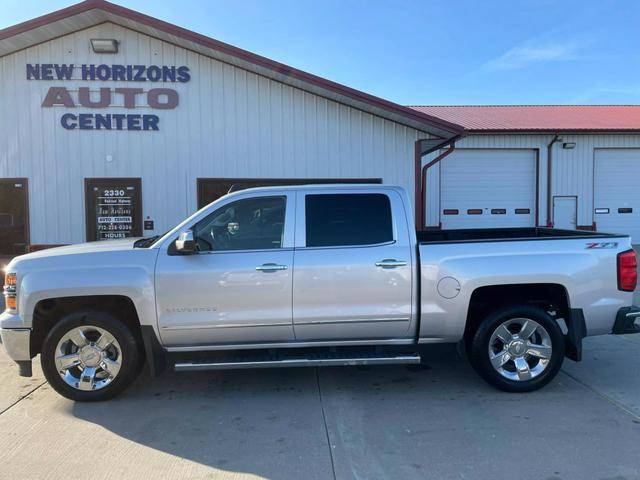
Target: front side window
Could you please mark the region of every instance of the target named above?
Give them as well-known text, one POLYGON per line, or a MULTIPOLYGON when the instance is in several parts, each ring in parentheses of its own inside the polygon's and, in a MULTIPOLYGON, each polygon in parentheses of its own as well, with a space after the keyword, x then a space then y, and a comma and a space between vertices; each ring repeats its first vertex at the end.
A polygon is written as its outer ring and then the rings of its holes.
POLYGON ((272 197, 259 197, 240 200, 228 204, 218 209, 196 224, 194 228, 194 235, 199 251, 220 251, 277 249, 282 247, 284 228, 286 201, 286 197, 282 196, 272 197))
POLYGON ((393 231, 390 201, 387 195, 381 194, 322 194, 318 195, 307 195, 305 204, 306 222, 306 247, 371 245, 389 242, 393 240, 393 231))

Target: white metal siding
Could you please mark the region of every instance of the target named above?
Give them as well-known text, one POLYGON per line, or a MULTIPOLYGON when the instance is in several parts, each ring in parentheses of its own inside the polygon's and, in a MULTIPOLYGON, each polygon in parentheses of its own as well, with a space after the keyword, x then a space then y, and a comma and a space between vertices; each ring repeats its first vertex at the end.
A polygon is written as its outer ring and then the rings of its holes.
POLYGON ((441 162, 441 217, 442 227, 446 229, 463 228, 515 227, 535 226, 535 172, 536 158, 534 150, 494 149, 458 149, 441 162), (481 214, 472 213, 479 210, 481 214), (517 213, 519 210, 527 213, 517 213))
POLYGON ((640 149, 596 149, 595 154, 595 201, 594 205, 595 219, 598 230, 607 232, 631 234, 634 243, 640 243, 640 190, 638 186, 640 179, 640 149), (605 208, 608 213, 604 213, 605 208))
MULTIPOLYGON (((414 140, 428 137, 425 133, 300 90, 119 26, 106 23, 0 58, 0 177, 28 177, 30 184, 31 243, 64 243, 84 241, 84 177, 142 177, 143 216, 154 218, 157 234, 167 229, 196 208, 196 181, 198 177, 366 178, 381 177, 385 183, 403 186, 413 193, 414 140), (187 65, 191 71, 191 82, 165 85, 180 92, 180 104, 176 109, 154 112, 160 116, 160 132, 122 131, 67 131, 58 124, 64 108, 41 108, 41 102, 50 86, 64 86, 72 90, 89 84, 93 90, 103 87, 150 87, 136 82, 26 81, 25 68, 26 63, 187 65), (122 43, 117 55, 96 55, 90 49, 89 38, 116 38, 122 43)), ((124 108, 94 109, 102 113, 123 113, 124 108)), ((139 107, 132 113, 150 113, 147 107, 139 107)), ((84 113, 85 109, 78 108, 72 113, 84 113)))
MULTIPOLYGON (((591 227, 594 221, 594 153, 596 149, 625 148, 640 148, 640 134, 575 134, 567 135, 560 132, 561 141, 553 145, 553 163, 551 189, 552 196, 577 196, 577 223, 579 227, 591 227), (562 143, 576 143, 575 149, 564 149, 562 143)), ((457 148, 490 149, 509 149, 520 148, 537 149, 539 157, 539 217, 540 225, 546 225, 547 197, 547 145, 554 136, 547 134, 471 134, 457 142, 457 148)), ((427 225, 438 226, 440 206, 439 169, 436 165, 429 170, 427 178, 427 225)), ((425 162, 435 157, 435 152, 425 162)), ((603 230, 598 223, 598 229, 603 230)))

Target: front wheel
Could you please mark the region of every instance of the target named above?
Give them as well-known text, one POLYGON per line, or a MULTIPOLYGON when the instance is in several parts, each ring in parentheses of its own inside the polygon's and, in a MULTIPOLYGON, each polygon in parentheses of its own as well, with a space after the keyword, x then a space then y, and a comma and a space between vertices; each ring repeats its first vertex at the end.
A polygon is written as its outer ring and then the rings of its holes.
POLYGON ((473 336, 470 351, 470 359, 473 367, 488 383, 501 390, 511 392, 527 392, 539 389, 548 383, 557 375, 564 358, 564 336, 556 321, 546 312, 540 308, 528 306, 502 308, 487 316, 482 322, 473 336))
POLYGON ((135 337, 126 325, 108 313, 92 311, 70 313, 58 321, 45 338, 41 354, 41 363, 44 375, 49 383, 59 394, 76 401, 99 401, 112 398, 124 390, 138 375, 142 362, 142 356, 135 337))

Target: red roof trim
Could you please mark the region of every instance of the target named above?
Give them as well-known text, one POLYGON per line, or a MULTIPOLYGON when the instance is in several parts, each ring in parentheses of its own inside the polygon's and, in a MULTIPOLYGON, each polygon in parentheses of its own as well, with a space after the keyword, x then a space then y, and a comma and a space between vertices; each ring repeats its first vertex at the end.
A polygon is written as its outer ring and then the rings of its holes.
POLYGON ((4 29, 0 31, 0 41, 25 32, 93 9, 97 9, 135 21, 163 31, 169 34, 219 51, 273 71, 294 78, 347 97, 394 113, 417 122, 428 124, 456 135, 460 134, 465 130, 462 126, 441 119, 383 99, 323 78, 294 68, 267 58, 211 38, 195 32, 124 7, 102 0, 87 0, 80 3, 4 29))
POLYGON ((461 105, 457 106, 447 105, 438 106, 430 105, 409 107, 428 114, 437 116, 464 126, 467 132, 474 133, 572 133, 640 133, 640 105, 461 105))
POLYGON ((469 133, 492 133, 496 134, 505 133, 516 133, 523 134, 527 133, 536 134, 582 133, 618 133, 622 134, 635 133, 640 133, 640 128, 631 128, 627 129, 619 128, 603 129, 581 128, 557 128, 553 129, 543 128, 538 129, 532 128, 492 129, 470 128, 465 130, 469 133))

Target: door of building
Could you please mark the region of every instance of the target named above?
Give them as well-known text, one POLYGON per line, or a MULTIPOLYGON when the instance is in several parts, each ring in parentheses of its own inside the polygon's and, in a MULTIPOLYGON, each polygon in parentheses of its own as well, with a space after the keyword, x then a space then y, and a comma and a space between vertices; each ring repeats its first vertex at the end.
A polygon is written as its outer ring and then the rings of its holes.
POLYGON ((13 179, 0 179, 0 255, 12 256, 25 253, 29 242, 28 199, 28 186, 27 179, 23 178, 17 178, 13 179))
POLYGON ((440 219, 443 229, 524 227, 533 227, 536 223, 537 154, 534 149, 458 149, 442 161, 440 168, 441 182, 440 219))
POLYGON ((86 233, 87 241, 103 240, 142 236, 142 219, 141 178, 93 178, 85 180, 85 195, 86 233))
POLYGON ((621 233, 631 235, 633 244, 640 243, 640 190, 638 186, 638 178, 640 178, 640 149, 634 148, 620 148, 616 149, 596 149, 594 156, 594 218, 598 231, 610 233, 621 233))
POLYGON ((577 227, 577 196, 554 196, 553 201, 553 221, 554 227, 560 229, 575 230, 577 227))

